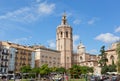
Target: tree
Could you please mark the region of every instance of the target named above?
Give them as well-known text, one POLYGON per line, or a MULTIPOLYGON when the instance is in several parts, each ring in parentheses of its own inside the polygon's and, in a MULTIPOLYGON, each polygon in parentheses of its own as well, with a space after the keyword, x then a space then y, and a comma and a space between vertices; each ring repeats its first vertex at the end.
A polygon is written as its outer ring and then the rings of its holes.
POLYGON ((52 67, 50 68, 51 72, 56 72, 58 68, 56 67, 52 67))
POLYGON ((38 76, 40 72, 40 68, 38 67, 36 67, 31 70, 31 74, 32 74, 38 77, 38 76))
POLYGON ((107 65, 106 65, 102 67, 101 68, 101 73, 103 74, 107 74, 105 73, 109 71, 109 70, 107 65))
POLYGON ((78 77, 82 74, 93 73, 93 67, 84 66, 74 65, 69 69, 69 73, 70 72, 72 78, 80 78, 78 77))
POLYGON ((82 74, 86 74, 90 72, 88 72, 88 67, 86 66, 81 66, 81 68, 82 74))
POLYGON ((22 73, 22 77, 27 77, 25 78, 29 77, 28 73, 30 73, 31 69, 31 67, 29 66, 24 66, 20 68, 20 72, 22 73))
POLYGON ((31 71, 31 67, 29 66, 24 66, 20 68, 20 71, 23 73, 29 73, 31 71))
POLYGON ((101 66, 101 67, 106 65, 106 62, 108 62, 108 60, 106 56, 105 50, 105 46, 102 46, 100 50, 101 54, 100 53, 101 59, 100 58, 99 62, 101 66))
POLYGON ((49 69, 48 64, 45 64, 40 67, 40 71, 39 71, 41 75, 46 75, 50 73, 50 67, 49 69))
POLYGON ((93 73, 94 72, 93 67, 88 67, 88 71, 89 73, 93 73))
POLYGON ((70 73, 72 78, 78 78, 79 76, 80 74, 81 76, 82 70, 81 72, 81 67, 78 65, 73 65, 69 70, 70 73))
POLYGON ((111 72, 116 72, 117 70, 116 69, 116 65, 114 64, 108 66, 108 71, 111 72))
POLYGON ((57 68, 56 72, 61 73, 67 72, 66 71, 66 69, 62 67, 58 68, 57 68))
POLYGON ((117 69, 120 74, 120 41, 117 45, 116 52, 118 56, 117 69))
POLYGON ((105 46, 102 46, 100 50, 101 54, 100 53, 101 59, 99 61, 101 68, 101 73, 104 74, 108 71, 108 67, 106 63, 108 62, 108 60, 106 56, 105 50, 105 46))

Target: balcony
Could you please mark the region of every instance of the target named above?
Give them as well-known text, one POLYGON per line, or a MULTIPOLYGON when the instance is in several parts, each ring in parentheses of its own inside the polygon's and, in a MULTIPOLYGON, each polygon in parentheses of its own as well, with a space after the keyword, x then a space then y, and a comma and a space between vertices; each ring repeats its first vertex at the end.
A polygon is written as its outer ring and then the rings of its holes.
POLYGON ((8 65, 3 65, 2 63, 1 67, 8 67, 8 65))
POLYGON ((8 61, 8 59, 3 59, 2 57, 1 61, 8 61))
POLYGON ((28 58, 28 61, 31 61, 31 58, 28 58))
POLYGON ((2 52, 2 54, 6 55, 10 55, 9 54, 8 52, 4 53, 6 52, 2 52))

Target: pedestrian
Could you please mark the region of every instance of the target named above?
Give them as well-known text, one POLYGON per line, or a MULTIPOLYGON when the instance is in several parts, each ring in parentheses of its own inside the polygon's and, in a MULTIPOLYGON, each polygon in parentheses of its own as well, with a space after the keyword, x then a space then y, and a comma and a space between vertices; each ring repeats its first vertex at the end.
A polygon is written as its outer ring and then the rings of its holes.
POLYGON ((68 81, 68 76, 66 74, 65 77, 66 81, 68 81))
POLYGON ((120 81, 120 75, 117 75, 117 81, 120 81))

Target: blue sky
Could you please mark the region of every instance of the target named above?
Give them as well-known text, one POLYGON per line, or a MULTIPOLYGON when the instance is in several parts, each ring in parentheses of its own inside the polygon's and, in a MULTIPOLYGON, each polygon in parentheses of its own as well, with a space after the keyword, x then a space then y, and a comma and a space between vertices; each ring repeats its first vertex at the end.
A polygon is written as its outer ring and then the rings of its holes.
POLYGON ((38 44, 43 45, 50 48, 55 49, 56 43, 55 45, 56 39, 56 30, 57 26, 61 23, 61 18, 64 11, 66 11, 68 23, 72 26, 73 30, 74 49, 75 51, 77 46, 82 40, 82 42, 86 47, 87 52, 95 54, 98 54, 101 47, 101 46, 105 45, 107 50, 107 47, 111 45, 111 43, 112 43, 119 40, 120 38, 120 1, 118 0, 68 0, 0 0, 0 40, 4 41, 8 41, 25 45, 31 45, 38 44))

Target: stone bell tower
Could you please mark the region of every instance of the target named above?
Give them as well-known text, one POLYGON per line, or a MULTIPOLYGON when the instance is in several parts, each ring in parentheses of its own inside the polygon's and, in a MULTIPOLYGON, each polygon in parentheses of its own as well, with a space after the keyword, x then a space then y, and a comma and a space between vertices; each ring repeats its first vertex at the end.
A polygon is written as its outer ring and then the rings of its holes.
POLYGON ((56 44, 57 50, 61 51, 61 66, 66 68, 67 69, 71 67, 72 61, 73 46, 72 30, 71 26, 67 23, 66 14, 64 13, 62 17, 62 19, 61 24, 57 27, 56 38, 56 44))

